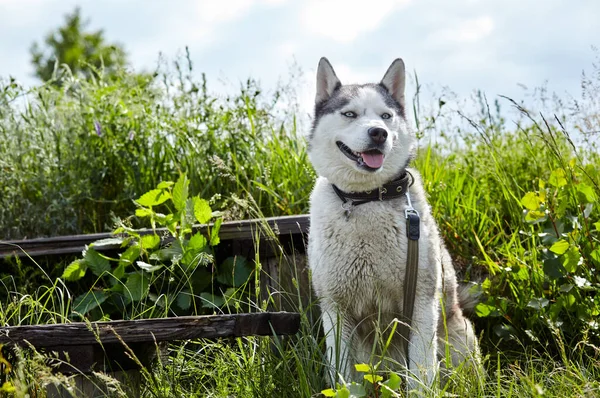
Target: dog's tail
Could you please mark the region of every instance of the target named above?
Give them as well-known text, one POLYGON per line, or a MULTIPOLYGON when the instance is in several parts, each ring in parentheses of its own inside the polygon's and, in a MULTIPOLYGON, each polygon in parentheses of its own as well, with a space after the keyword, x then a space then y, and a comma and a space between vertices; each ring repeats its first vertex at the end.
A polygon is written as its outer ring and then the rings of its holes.
POLYGON ((458 296, 459 304, 463 311, 467 316, 471 316, 474 312, 474 310, 478 303, 480 303, 482 298, 482 293, 481 284, 474 282, 463 282, 459 284, 458 289, 458 296))

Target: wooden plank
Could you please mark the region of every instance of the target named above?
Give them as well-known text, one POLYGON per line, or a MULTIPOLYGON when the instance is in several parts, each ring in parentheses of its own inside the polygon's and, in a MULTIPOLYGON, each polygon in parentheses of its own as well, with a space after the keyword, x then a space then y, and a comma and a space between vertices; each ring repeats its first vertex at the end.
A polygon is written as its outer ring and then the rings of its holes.
MULTIPOLYGON (((86 245, 98 240, 115 237, 110 233, 98 233, 94 234, 65 236, 8 241, 0 241, 0 259, 13 256, 24 257, 28 255, 32 257, 48 255, 73 254, 80 253, 86 245)), ((310 216, 304 215, 259 219, 224 222, 221 226, 219 235, 222 241, 245 239, 254 239, 257 235, 262 239, 268 238, 265 233, 266 226, 270 227, 276 236, 307 234, 310 216)), ((96 249, 100 251, 119 250, 119 245, 106 245, 96 249)), ((207 232, 208 225, 195 225, 193 228, 194 232, 199 231, 203 233, 207 232)), ((170 235, 166 229, 160 228, 155 231, 160 236, 170 235)), ((140 234, 152 234, 153 230, 140 230, 140 234)))
POLYGON ((81 322, 62 324, 5 327, 0 328, 0 343, 8 343, 23 344, 27 342, 36 347, 42 347, 84 345, 101 343, 132 343, 170 341, 203 338, 238 337, 252 335, 266 336, 271 335, 287 335, 296 333, 299 329, 300 315, 296 313, 278 312, 197 316, 188 316, 172 318, 129 320, 85 323, 81 322))

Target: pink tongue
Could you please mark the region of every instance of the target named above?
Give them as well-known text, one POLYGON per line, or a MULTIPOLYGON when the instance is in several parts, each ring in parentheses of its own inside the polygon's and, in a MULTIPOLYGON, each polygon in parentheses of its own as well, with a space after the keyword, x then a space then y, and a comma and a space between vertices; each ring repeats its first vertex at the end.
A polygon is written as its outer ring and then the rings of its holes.
POLYGON ((380 153, 361 153, 361 155, 365 164, 371 168, 379 168, 383 165, 384 155, 380 153))

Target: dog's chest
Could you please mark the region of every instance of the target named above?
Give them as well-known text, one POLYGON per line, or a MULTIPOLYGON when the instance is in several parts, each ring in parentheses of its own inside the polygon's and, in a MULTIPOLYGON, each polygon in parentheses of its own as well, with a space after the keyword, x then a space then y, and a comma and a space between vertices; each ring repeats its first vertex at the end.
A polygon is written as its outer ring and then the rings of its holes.
POLYGON ((405 205, 402 199, 383 202, 372 202, 355 207, 347 218, 338 199, 328 195, 313 202, 311 221, 310 252, 313 277, 317 290, 334 296, 350 294, 372 295, 374 291, 396 292, 401 293, 406 264, 407 250, 406 223, 403 212, 405 205))

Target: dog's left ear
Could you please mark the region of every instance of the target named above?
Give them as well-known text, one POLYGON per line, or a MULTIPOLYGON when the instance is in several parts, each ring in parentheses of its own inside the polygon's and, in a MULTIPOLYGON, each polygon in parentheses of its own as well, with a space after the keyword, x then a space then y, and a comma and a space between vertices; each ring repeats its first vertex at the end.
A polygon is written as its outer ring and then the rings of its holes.
POLYGON ((399 104, 404 108, 405 106, 405 66, 402 59, 399 58, 394 60, 382 79, 381 83, 399 104))

